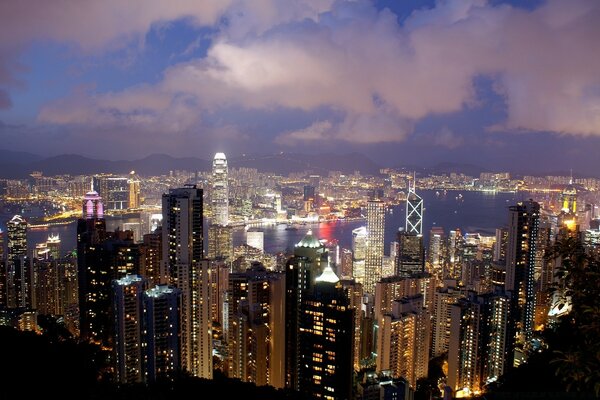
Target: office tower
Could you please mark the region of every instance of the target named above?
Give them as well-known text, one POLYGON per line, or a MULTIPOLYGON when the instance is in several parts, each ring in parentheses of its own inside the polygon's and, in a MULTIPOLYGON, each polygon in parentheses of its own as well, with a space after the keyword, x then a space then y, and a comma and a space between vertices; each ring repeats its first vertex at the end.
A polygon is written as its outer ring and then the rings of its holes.
POLYGON ((416 389, 417 379, 426 377, 428 372, 430 327, 430 314, 424 306, 423 296, 419 295, 405 297, 393 301, 391 312, 380 315, 377 342, 377 372, 391 371, 393 377, 406 379, 412 388, 416 389))
POLYGON ((162 227, 158 227, 155 231, 143 235, 143 243, 139 246, 140 252, 140 274, 145 278, 148 289, 153 287, 161 282, 161 267, 163 246, 162 243, 162 227))
POLYGON ((414 274, 424 273, 425 269, 425 255, 423 239, 422 235, 406 232, 408 231, 400 231, 397 233, 398 249, 396 264, 396 275, 401 276, 410 276, 414 274))
POLYGON ((136 176, 134 171, 131 171, 130 176, 128 182, 129 187, 128 206, 129 209, 137 209, 141 206, 140 191, 140 179, 136 176))
POLYGON ((285 331, 284 312, 285 282, 282 274, 268 271, 259 263, 254 263, 250 269, 243 273, 234 273, 229 276, 228 304, 229 308, 229 377, 241 379, 242 381, 254 383, 259 386, 270 385, 281 389, 285 386, 284 371, 285 331))
POLYGON ((229 221, 229 212, 228 175, 228 170, 227 161, 224 153, 216 153, 213 160, 212 181, 212 224, 224 226, 228 225, 229 221))
POLYGON ((189 185, 183 188, 172 189, 162 197, 163 222, 163 269, 161 282, 168 282, 182 291, 181 324, 180 332, 181 336, 180 360, 182 367, 195 376, 212 379, 212 354, 210 304, 210 262, 203 259, 203 192, 194 185, 189 185))
POLYGON ((114 346, 115 358, 115 380, 122 384, 138 383, 142 381, 142 354, 141 327, 143 314, 142 305, 143 279, 137 275, 127 275, 122 278, 113 280, 112 284, 113 296, 115 342, 114 346))
POLYGON ((478 296, 471 291, 466 298, 460 299, 450 306, 451 319, 448 358, 448 385, 457 397, 478 395, 484 390, 484 386, 497 380, 503 373, 508 364, 510 350, 508 345, 510 302, 510 298, 500 291, 478 296))
POLYGON ((246 244, 260 250, 264 253, 264 233, 265 232, 261 231, 250 230, 246 232, 246 244))
POLYGON ((353 253, 352 266, 353 270, 352 275, 357 282, 364 284, 365 280, 365 261, 367 250, 367 227, 360 227, 352 230, 352 255, 353 253))
POLYGON ((445 239, 444 228, 435 226, 431 228, 430 233, 429 247, 428 260, 429 264, 430 272, 434 273, 438 278, 444 278, 443 273, 443 267, 445 259, 445 239))
POLYGON ((560 198, 561 210, 563 213, 567 213, 576 214, 577 212, 577 191, 572 182, 572 177, 569 183, 569 185, 565 187, 561 194, 560 198))
POLYGON ((456 280, 444 280, 444 284, 442 288, 438 288, 434 295, 433 315, 432 326, 432 340, 431 353, 432 357, 437 357, 447 352, 449 347, 450 333, 450 328, 452 319, 451 310, 451 305, 455 303, 466 294, 466 290, 457 286, 456 280))
POLYGON ((285 383, 287 388, 298 390, 300 351, 298 338, 299 334, 299 323, 301 303, 307 292, 313 285, 317 276, 321 274, 324 267, 327 263, 328 255, 325 248, 317 238, 309 230, 304 238, 295 246, 294 255, 286 264, 285 325, 286 348, 285 355, 285 383))
POLYGON ((61 308, 61 296, 62 282, 59 269, 58 260, 40 259, 34 256, 32 260, 35 277, 35 287, 36 309, 40 315, 62 315, 61 308))
POLYGON ((354 370, 357 372, 361 370, 361 334, 363 323, 363 319, 364 313, 362 309, 363 307, 363 289, 361 284, 351 279, 341 280, 342 287, 345 292, 349 302, 349 307, 354 310, 354 339, 353 350, 354 370))
POLYGON ((172 377, 180 368, 180 345, 179 340, 181 293, 179 289, 165 285, 157 285, 143 293, 143 300, 142 349, 144 377, 145 383, 172 377))
POLYGON ((373 199, 368 201, 367 206, 367 241, 365 263, 365 268, 364 289, 366 293, 374 294, 375 285, 381 277, 384 252, 385 211, 385 203, 378 199, 373 199))
POLYGON ((208 228, 208 258, 213 259, 222 259, 230 262, 233 261, 232 227, 212 224, 208 228))
POLYGON ((129 207, 130 199, 129 201, 130 188, 129 179, 124 177, 100 176, 93 177, 93 190, 97 192, 102 197, 105 209, 113 211, 121 210, 125 210, 129 207))
POLYGON ((527 349, 532 336, 535 309, 534 274, 538 242, 540 205, 531 200, 525 202, 521 202, 514 206, 509 207, 508 242, 506 260, 506 281, 505 290, 512 295, 512 317, 515 323, 514 330, 515 336, 519 348, 527 349))
POLYGON ((456 279, 460 279, 462 262, 462 248, 464 239, 459 228, 454 230, 450 230, 446 243, 447 257, 444 264, 443 275, 444 278, 456 279))
POLYGON ((341 284, 331 267, 327 266, 302 301, 299 322, 299 335, 298 340, 300 349, 299 372, 299 390, 311 397, 334 399, 350 399, 352 395, 354 329, 353 325, 354 317, 341 284))
POLYGON ((211 285, 210 291, 211 301, 211 320, 223 326, 224 322, 224 311, 225 313, 224 305, 227 300, 227 292, 229 285, 229 281, 230 267, 222 260, 215 260, 210 262, 211 273, 210 271, 211 285))
POLYGON ((8 249, 7 260, 7 283, 6 287, 7 295, 7 304, 9 308, 21 308, 30 309, 34 308, 35 302, 35 295, 33 289, 34 277, 31 262, 27 256, 27 229, 28 225, 24 218, 19 215, 15 215, 11 220, 7 222, 7 245, 8 249))
POLYGON ((496 239, 494 245, 494 257, 493 261, 498 262, 505 262, 506 260, 507 243, 508 237, 508 228, 496 228, 496 239))
POLYGON ((342 278, 347 278, 351 279, 353 276, 353 255, 352 250, 345 248, 341 248, 341 261, 339 270, 342 278))
POLYGON ((423 200, 416 192, 416 180, 414 177, 412 185, 409 184, 409 188, 406 200, 406 211, 405 230, 406 232, 418 235, 422 235, 423 223, 423 200))
POLYGON ((364 373, 363 380, 357 384, 356 400, 369 400, 373 399, 388 400, 408 400, 414 398, 414 392, 406 380, 402 378, 393 378, 391 371, 383 371, 379 374, 369 371, 364 373))

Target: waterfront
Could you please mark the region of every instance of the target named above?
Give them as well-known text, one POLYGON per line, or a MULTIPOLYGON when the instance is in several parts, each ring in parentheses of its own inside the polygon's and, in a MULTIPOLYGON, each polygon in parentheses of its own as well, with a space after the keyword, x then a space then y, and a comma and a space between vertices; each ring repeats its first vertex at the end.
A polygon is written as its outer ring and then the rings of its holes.
MULTIPOLYGON (((425 206, 424 217, 424 237, 428 241, 428 233, 432 226, 440 226, 447 230, 458 228, 463 232, 478 232, 493 235, 495 228, 506 225, 508 216, 507 207, 519 201, 532 197, 537 200, 546 200, 539 194, 531 194, 527 192, 507 193, 491 192, 457 191, 437 192, 433 190, 425 190, 418 192, 423 197, 425 206)), ((273 253, 292 250, 294 245, 311 229, 321 239, 337 239, 340 246, 350 248, 352 230, 367 223, 363 220, 315 223, 295 226, 298 230, 286 230, 287 224, 261 226, 260 230, 264 231, 265 252, 273 253)), ((28 235, 29 246, 33 247, 37 243, 44 241, 50 233, 59 234, 62 242, 60 250, 64 253, 76 248, 76 222, 65 225, 54 226, 43 229, 30 229, 28 235)), ((399 227, 404 227, 405 205, 392 206, 386 215, 386 229, 385 234, 386 254, 389 250, 389 243, 394 239, 399 227)), ((234 231, 234 246, 245 242, 245 229, 239 228, 234 231)), ((107 228, 114 229, 126 222, 137 222, 133 219, 109 219, 107 228)), ((10 216, 2 215, 2 230, 10 216)))

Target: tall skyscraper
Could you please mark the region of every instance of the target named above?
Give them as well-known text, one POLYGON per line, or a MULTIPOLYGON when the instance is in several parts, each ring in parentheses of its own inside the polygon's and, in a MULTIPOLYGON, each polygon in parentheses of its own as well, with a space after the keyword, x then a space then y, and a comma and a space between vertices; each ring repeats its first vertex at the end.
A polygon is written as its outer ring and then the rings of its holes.
POLYGON ((140 179, 136 176, 134 171, 131 171, 128 182, 129 186, 128 207, 130 209, 137 209, 141 206, 140 189, 140 179))
POLYGON ((384 250, 385 214, 385 203, 379 199, 373 199, 368 201, 367 206, 367 241, 365 263, 365 270, 364 289, 366 293, 374 294, 375 285, 381 277, 382 273, 384 250))
POLYGON ((412 233, 418 235, 422 235, 423 223, 423 200, 416 192, 416 180, 414 177, 412 185, 409 184, 409 188, 406 200, 406 211, 405 232, 412 233))
POLYGON ((443 288, 438 288, 434 295, 432 330, 432 340, 431 353, 432 357, 437 357, 447 352, 449 348, 451 321, 452 323, 451 305, 455 303, 461 298, 466 297, 466 289, 457 286, 457 280, 445 280, 443 284, 443 288))
POLYGON ((0 230, 0 307, 7 307, 7 265, 4 252, 4 232, 0 230))
POLYGON ((162 199, 163 221, 163 263, 162 282, 166 282, 182 290, 181 325, 181 366, 195 376, 212 379, 212 346, 210 308, 210 262, 203 257, 203 191, 194 185, 189 185, 183 188, 171 189, 168 194, 164 194, 162 199))
POLYGON ((142 351, 141 328, 143 314, 142 305, 143 279, 137 275, 128 275, 112 281, 114 316, 114 322, 115 342, 114 346, 115 360, 115 380, 122 384, 138 383, 142 381, 142 351))
POLYGON ((212 179, 212 209, 213 219, 212 224, 224 226, 228 225, 229 221, 229 205, 228 182, 228 167, 226 157, 224 153, 216 153, 213 160, 212 179))
POLYGON ((129 207, 130 201, 129 197, 130 193, 130 186, 129 179, 124 177, 106 176, 97 176, 93 178, 93 190, 95 191, 103 198, 106 210, 125 210, 129 207))
POLYGON ((446 244, 444 229, 438 226, 434 226, 430 231, 429 250, 428 256, 429 268, 432 269, 428 272, 434 273, 440 278, 445 278, 443 275, 443 268, 445 261, 445 242, 446 244))
POLYGON ((367 249, 367 231, 366 227, 360 227, 352 230, 352 277, 359 283, 364 284, 365 278, 365 261, 367 249))
POLYGON ((451 320, 448 359, 448 385, 453 391, 456 397, 461 397, 477 395, 483 391, 485 385, 494 382, 504 373, 509 358, 508 329, 510 310, 510 299, 500 291, 478 296, 471 291, 466 298, 459 299, 456 303, 451 305, 451 320))
POLYGON ((282 274, 268 271, 259 263, 254 263, 250 269, 243 273, 234 273, 229 275, 228 303, 229 307, 229 376, 247 382, 252 382, 259 386, 270 385, 281 389, 285 386, 284 371, 285 331, 284 312, 285 281, 282 274))
POLYGON ((8 253, 7 262, 7 296, 9 308, 23 308, 30 309, 34 308, 35 298, 33 287, 33 271, 31 262, 27 255, 27 229, 28 225, 24 218, 19 215, 15 215, 7 224, 8 253))
POLYGON ((153 287, 161 282, 161 267, 163 246, 162 243, 162 227, 158 227, 155 231, 143 235, 143 241, 140 247, 140 274, 145 278, 149 288, 153 287))
POLYGON ((217 259, 217 258, 225 260, 229 262, 233 261, 233 254, 232 227, 213 224, 208 226, 208 258, 213 259, 217 259))
POLYGON ((285 355, 285 383, 287 388, 298 390, 299 386, 300 350, 298 338, 299 334, 299 321, 302 301, 305 297, 307 292, 313 285, 317 276, 321 274, 328 258, 325 246, 313 235, 312 231, 308 231, 305 237, 295 246, 294 255, 286 264, 285 325, 286 348, 285 355))
POLYGON ((300 350, 299 373, 299 390, 312 398, 337 399, 352 399, 352 391, 354 331, 353 327, 354 315, 340 282, 331 267, 327 266, 316 280, 315 284, 302 301, 299 322, 299 335, 298 339, 300 350))
POLYGON ((397 232, 398 250, 396 262, 396 275, 408 277, 412 275, 421 273, 425 271, 425 253, 424 249, 423 236, 418 234, 412 233, 405 231, 401 231, 397 232))
POLYGON ((428 372, 430 327, 430 316, 424 304, 422 295, 409 296, 393 301, 391 312, 385 313, 380 316, 377 344, 377 372, 392 371, 392 376, 396 378, 403 378, 407 380, 412 388, 416 389, 417 379, 427 377, 428 372))
POLYGON ((540 205, 536 202, 529 200, 518 204, 509 208, 508 242, 506 258, 506 279, 505 290, 512 295, 512 317, 515 322, 514 331, 519 349, 527 350, 529 344, 532 337, 535 305, 535 286, 534 273, 537 253, 540 209, 540 205))
POLYGON ((181 290, 165 285, 158 285, 144 292, 143 297, 143 308, 142 341, 143 345, 142 354, 144 361, 144 381, 149 382, 172 377, 180 368, 179 334, 180 324, 181 290))

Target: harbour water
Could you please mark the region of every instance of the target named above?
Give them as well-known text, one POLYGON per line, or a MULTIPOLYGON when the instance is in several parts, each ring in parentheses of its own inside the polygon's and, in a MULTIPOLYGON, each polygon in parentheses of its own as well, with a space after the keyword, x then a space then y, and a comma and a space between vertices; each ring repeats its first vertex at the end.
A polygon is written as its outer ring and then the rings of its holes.
MULTIPOLYGON (((508 216, 507 207, 519 201, 535 196, 526 192, 508 193, 498 193, 466 191, 457 191, 437 192, 433 190, 423 190, 418 193, 424 198, 424 221, 423 225, 425 240, 428 240, 428 233, 433 226, 440 226, 447 230, 459 228, 463 232, 477 232, 485 234, 493 234, 496 228, 507 224, 508 216)), ((296 230, 286 230, 286 224, 263 226, 265 251, 271 253, 292 250, 294 245, 311 229, 318 238, 330 240, 336 239, 341 247, 351 248, 352 230, 366 224, 364 220, 316 223, 303 225, 295 225, 296 230)), ((70 224, 51 227, 44 229, 31 229, 27 235, 30 247, 45 240, 50 233, 59 234, 61 239, 61 251, 64 253, 76 248, 76 222, 70 224)), ((385 232, 386 254, 389 249, 389 243, 395 239, 396 233, 400 227, 404 227, 405 209, 404 204, 391 207, 386 215, 386 228, 385 232)), ((241 228, 234 231, 234 246, 245 242, 245 230, 241 228)), ((122 220, 112 220, 107 223, 109 229, 113 229, 124 222, 135 222, 130 218, 122 220)), ((3 214, 0 225, 5 231, 6 221, 11 217, 3 214)))

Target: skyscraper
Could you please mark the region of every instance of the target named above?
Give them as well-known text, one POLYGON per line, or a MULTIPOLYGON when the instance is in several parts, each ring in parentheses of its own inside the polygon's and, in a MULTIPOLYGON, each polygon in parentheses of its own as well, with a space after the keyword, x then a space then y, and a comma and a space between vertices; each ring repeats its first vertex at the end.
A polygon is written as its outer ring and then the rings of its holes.
POLYGON ((19 215, 15 215, 7 224, 8 253, 7 262, 7 296, 9 308, 23 308, 30 309, 34 308, 33 273, 31 262, 27 256, 27 223, 24 218, 19 215))
POLYGON ((217 258, 225 260, 229 262, 233 261, 233 254, 232 227, 213 224, 208 226, 208 258, 213 259, 217 259, 217 258))
POLYGON ((368 201, 367 206, 367 241, 365 263, 365 271, 364 288, 366 293, 374 294, 375 285, 381 277, 382 271, 384 251, 385 212, 385 203, 379 199, 373 199, 368 201))
POLYGON ((124 177, 106 176, 98 176, 93 178, 93 189, 104 199, 105 209, 108 210, 125 210, 129 207, 130 201, 129 197, 130 193, 130 186, 129 179, 124 177))
POLYGON ((409 277, 413 274, 418 274, 425 271, 425 254, 423 240, 423 236, 418 234, 412 233, 405 231, 400 231, 397 233, 398 251, 396 263, 396 275, 409 277))
POLYGON ((212 379, 212 353, 210 303, 210 262, 203 258, 203 191, 194 185, 189 185, 183 188, 171 189, 168 194, 164 194, 162 199, 163 221, 163 263, 162 282, 168 282, 182 291, 181 324, 181 366, 195 376, 212 379))
POLYGON ((140 246, 140 273, 147 281, 148 288, 151 288, 161 282, 161 267, 163 246, 162 245, 162 227, 158 227, 155 231, 143 235, 143 242, 140 246))
POLYGON ((247 382, 252 382, 259 386, 270 385, 282 389, 285 385, 284 370, 285 333, 284 310, 285 282, 282 274, 268 271, 259 263, 254 263, 250 269, 243 273, 234 273, 229 275, 228 303, 229 307, 229 376, 247 382))
POLYGON ((418 235, 422 235, 423 221, 423 200, 416 192, 416 179, 413 178, 413 184, 409 185, 409 189, 406 200, 406 211, 405 232, 412 233, 418 235))
POLYGON ((128 182, 129 186, 128 207, 130 209, 138 209, 141 203, 140 194, 140 179, 136 176, 134 171, 131 171, 130 176, 128 182))
POLYGON ((517 342, 519 348, 526 350, 531 339, 533 328, 535 304, 534 281, 534 272, 537 254, 540 206, 537 202, 530 200, 510 207, 509 214, 508 241, 506 259, 506 279, 505 290, 512 295, 512 317, 515 322, 514 331, 517 342))
POLYGON ((143 345, 142 354, 144 361, 144 381, 149 382, 170 377, 180 369, 179 333, 180 323, 181 291, 176 288, 165 285, 158 285, 144 292, 143 297, 143 308, 142 341, 143 345))
POLYGON ((114 322, 115 342, 114 346, 115 360, 115 380, 122 384, 142 382, 142 352, 141 327, 143 314, 142 305, 143 279, 137 275, 127 275, 112 282, 114 315, 114 322))
POLYGON ((308 290, 313 286, 316 277, 321 274, 327 261, 328 255, 324 245, 313 235, 312 231, 308 231, 305 237, 295 246, 294 255, 286 264, 285 325, 286 348, 285 355, 285 386, 297 391, 299 387, 300 350, 298 338, 299 332, 299 321, 302 302, 308 290))
POLYGON ((365 276, 365 264, 367 241, 367 231, 366 227, 360 227, 352 230, 352 277, 359 283, 364 284, 365 276))
POLYGON ((328 265, 317 279, 314 286, 302 301, 299 323, 299 335, 298 339, 300 350, 299 373, 299 390, 314 398, 335 399, 351 399, 352 391, 354 331, 353 326, 354 315, 340 282, 332 268, 328 265))
POLYGON ((224 153, 216 153, 213 160, 212 179, 212 211, 213 219, 212 224, 224 226, 228 225, 229 221, 229 209, 228 180, 228 169, 226 157, 224 153))

